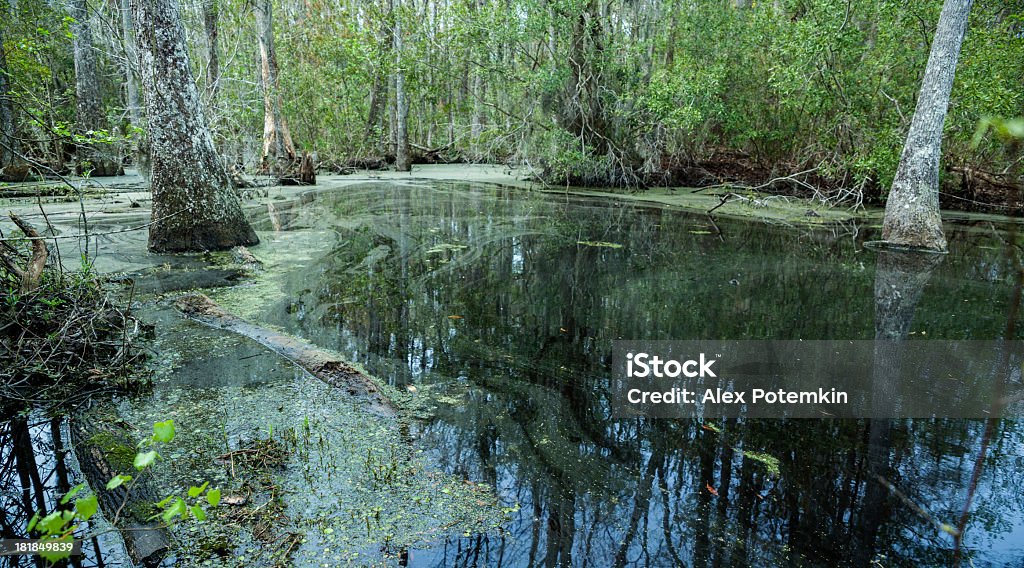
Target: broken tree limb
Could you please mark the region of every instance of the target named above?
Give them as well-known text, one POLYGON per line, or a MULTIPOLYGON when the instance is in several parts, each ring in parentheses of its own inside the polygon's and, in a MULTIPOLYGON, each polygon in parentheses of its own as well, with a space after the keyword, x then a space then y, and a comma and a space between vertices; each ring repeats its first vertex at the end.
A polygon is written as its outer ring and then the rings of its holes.
POLYGON ((27 237, 31 238, 32 256, 26 268, 21 272, 21 294, 26 294, 38 288, 40 281, 48 256, 48 251, 45 242, 35 228, 12 212, 8 213, 11 219, 22 231, 27 237))
POLYGON ((299 183, 302 185, 316 185, 315 166, 312 156, 308 152, 304 152, 298 169, 299 177, 299 183))
POLYGON ((397 407, 380 389, 370 377, 336 356, 322 350, 308 341, 265 328, 228 313, 203 294, 190 294, 178 299, 174 306, 188 317, 206 325, 234 332, 254 340, 303 368, 327 384, 344 390, 354 396, 363 397, 368 403, 371 411, 388 417, 397 415, 397 407))
POLYGON ((6 242, 0 241, 0 261, 9 272, 19 279, 23 277, 24 272, 20 264, 21 258, 17 251, 6 242))

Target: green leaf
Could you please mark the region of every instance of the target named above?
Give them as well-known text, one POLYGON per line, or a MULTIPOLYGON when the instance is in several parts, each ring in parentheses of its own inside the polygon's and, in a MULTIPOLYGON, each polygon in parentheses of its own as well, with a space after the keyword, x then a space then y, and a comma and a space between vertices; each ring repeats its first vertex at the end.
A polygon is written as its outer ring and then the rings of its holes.
POLYGON ((214 489, 207 492, 206 497, 209 504, 213 507, 217 507, 220 501, 221 497, 221 491, 218 489, 214 489))
POLYGON ((153 441, 165 443, 171 442, 175 436, 175 427, 173 419, 170 419, 165 421, 155 423, 153 427, 153 441))
POLYGON ((79 499, 75 503, 75 507, 80 519, 84 521, 88 520, 97 512, 98 506, 98 501, 96 495, 89 495, 89 496, 79 499))
POLYGON ((34 513, 27 526, 27 532, 30 534, 37 524, 40 519, 39 513, 38 511, 34 513))
POLYGON ((136 454, 134 461, 134 467, 138 470, 142 470, 152 465, 155 461, 157 457, 157 452, 152 450, 147 452, 136 454))
POLYGON ((181 498, 176 498, 172 504, 165 510, 161 516, 165 523, 170 523, 174 518, 179 516, 184 517, 188 514, 188 509, 185 502, 181 498))
POLYGON ((133 478, 129 475, 117 475, 112 478, 106 485, 106 490, 112 490, 131 480, 133 478))
MULTIPOLYGON (((40 556, 50 562, 51 564, 69 557, 70 555, 70 551, 66 552, 44 550, 46 551, 40 551, 40 556)), ((59 538, 54 538, 44 539, 44 542, 69 542, 73 539, 73 535, 66 535, 59 538)))
POLYGON ((69 490, 67 494, 60 500, 60 504, 64 505, 68 503, 73 497, 85 487, 86 483, 80 483, 69 490))
POLYGON ((203 483, 203 485, 198 487, 193 486, 189 488, 188 493, 189 498, 195 498, 202 494, 206 489, 209 484, 209 481, 203 483))
POLYGON ((207 517, 205 512, 202 508, 197 505, 190 506, 191 514, 199 521, 205 521, 207 517))
POLYGON ((61 534, 65 526, 74 518, 75 513, 71 511, 56 511, 47 515, 37 522, 36 528, 45 535, 50 535, 61 534))
POLYGON ((172 500, 176 498, 174 495, 170 495, 159 502, 155 505, 159 508, 163 508, 167 506, 172 500))

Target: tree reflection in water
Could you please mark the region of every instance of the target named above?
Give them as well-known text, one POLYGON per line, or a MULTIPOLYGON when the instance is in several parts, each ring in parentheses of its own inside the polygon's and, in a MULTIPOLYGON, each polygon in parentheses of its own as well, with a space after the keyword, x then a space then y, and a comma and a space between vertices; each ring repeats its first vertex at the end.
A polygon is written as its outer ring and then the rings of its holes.
MULTIPOLYGON (((29 538, 25 530, 29 521, 36 512, 48 513, 58 508, 60 499, 73 486, 82 481, 74 478, 76 469, 68 460, 73 454, 67 444, 66 421, 60 417, 47 417, 38 412, 13 414, 0 423, 0 538, 7 539, 29 538)), ((95 538, 82 544, 83 555, 69 558, 67 565, 77 568, 121 566, 123 562, 104 553, 112 543, 113 537, 108 535, 103 543, 95 538)), ((35 566, 47 566, 46 562, 36 556, 0 556, 0 567, 35 566)))
MULTIPOLYGON (((815 229, 778 228, 756 223, 716 220, 669 210, 575 199, 530 197, 516 190, 435 186, 350 188, 343 199, 320 198, 294 219, 338 225, 339 243, 317 263, 288 277, 289 299, 274 306, 262 318, 350 355, 398 386, 415 381, 438 405, 419 442, 443 468, 495 487, 505 503, 521 505, 505 533, 456 538, 428 550, 410 551, 410 566, 768 566, 791 563, 811 566, 946 565, 954 561, 954 538, 935 524, 957 524, 986 423, 966 420, 657 420, 613 418, 608 397, 612 339, 826 339, 915 338, 993 339, 1004 333, 1013 274, 992 238, 967 225, 949 227, 951 253, 937 265, 862 250, 873 231, 856 226, 815 229), (777 474, 752 453, 778 458, 777 474)), ((1023 432, 1015 421, 997 421, 962 543, 964 558, 992 563, 1024 556, 1020 476, 1015 474, 1023 432)))

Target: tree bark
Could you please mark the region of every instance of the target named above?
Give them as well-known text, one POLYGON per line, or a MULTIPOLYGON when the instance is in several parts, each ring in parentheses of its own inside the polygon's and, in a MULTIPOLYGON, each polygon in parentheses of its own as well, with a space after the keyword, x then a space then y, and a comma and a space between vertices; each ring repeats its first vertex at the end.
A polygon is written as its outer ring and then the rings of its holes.
MULTIPOLYGON (((76 94, 76 127, 79 135, 88 136, 93 132, 108 129, 103 111, 99 88, 99 81, 95 51, 93 46, 86 0, 71 0, 69 7, 70 14, 74 21, 72 25, 76 94)), ((76 168, 79 174, 88 173, 92 176, 113 176, 121 173, 120 161, 117 157, 113 146, 108 144, 78 144, 78 163, 76 168)))
MULTIPOLYGON (((403 50, 403 43, 400 10, 392 10, 394 21, 393 26, 394 38, 393 42, 396 60, 395 77, 396 123, 396 158, 395 165, 397 171, 411 171, 411 165, 409 155, 408 124, 408 103, 406 99, 404 77, 404 72, 402 68, 403 50)), ((401 4, 398 0, 395 7, 399 8, 401 4)))
POLYGON ((206 124, 198 90, 192 78, 183 27, 180 20, 177 0, 131 0, 149 125, 149 137, 152 160, 153 223, 149 235, 149 248, 154 251, 167 252, 227 249, 237 245, 253 245, 260 242, 245 217, 238 199, 232 189, 225 169, 214 149, 211 136, 206 124))
POLYGON ((915 112, 901 156, 896 175, 887 202, 881 239, 894 246, 945 252, 947 245, 942 228, 939 207, 939 173, 943 125, 948 108, 958 57, 967 27, 972 0, 945 0, 933 41, 915 112))
POLYGON ((383 127, 383 112, 389 97, 386 67, 386 62, 391 56, 393 36, 387 33, 385 26, 381 25, 375 34, 382 51, 377 61, 378 65, 371 88, 370 94, 365 141, 369 147, 374 148, 379 146, 381 142, 381 132, 377 129, 383 127))
POLYGON ((264 126, 263 171, 272 172, 279 177, 283 177, 295 160, 295 151, 288 126, 282 112, 282 102, 279 88, 278 69, 273 37, 273 16, 271 0, 258 0, 255 10, 260 53, 261 57, 265 115, 264 126))
POLYGON ((125 56, 124 76, 126 105, 131 126, 136 130, 132 133, 134 162, 138 173, 148 182, 150 178, 150 164, 146 134, 138 83, 138 52, 135 46, 134 28, 129 0, 121 0, 120 5, 122 20, 122 31, 125 56))
MULTIPOLYGON (((4 47, 4 27, 0 26, 0 177, 3 177, 3 170, 19 161, 16 156, 17 150, 16 123, 13 104, 10 95, 6 54, 4 47)), ((6 3, 0 3, 0 17, 5 20, 9 17, 6 3)))
POLYGON ((20 293, 25 296, 38 288, 43 274, 48 257, 48 250, 44 240, 39 239, 40 235, 33 226, 11 212, 9 216, 16 226, 20 228, 26 237, 34 238, 31 242, 32 255, 26 267, 21 273, 21 282, 20 293))
POLYGON ((219 12, 217 0, 204 0, 202 8, 205 36, 205 46, 207 59, 206 76, 206 91, 210 107, 213 108, 219 88, 219 78, 220 80, 218 49, 218 28, 219 12))

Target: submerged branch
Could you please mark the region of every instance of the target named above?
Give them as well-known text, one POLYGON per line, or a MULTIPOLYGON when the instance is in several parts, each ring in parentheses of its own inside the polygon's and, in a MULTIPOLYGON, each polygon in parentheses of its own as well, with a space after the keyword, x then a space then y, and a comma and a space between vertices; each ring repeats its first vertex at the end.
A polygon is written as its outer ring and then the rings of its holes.
POLYGON ((338 357, 319 348, 308 341, 268 329, 247 321, 227 312, 203 294, 191 294, 178 299, 174 306, 187 316, 205 325, 230 331, 247 337, 265 346, 279 355, 288 359, 329 385, 345 389, 351 395, 364 397, 373 412, 386 416, 396 416, 398 407, 380 389, 373 379, 338 357))

